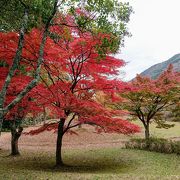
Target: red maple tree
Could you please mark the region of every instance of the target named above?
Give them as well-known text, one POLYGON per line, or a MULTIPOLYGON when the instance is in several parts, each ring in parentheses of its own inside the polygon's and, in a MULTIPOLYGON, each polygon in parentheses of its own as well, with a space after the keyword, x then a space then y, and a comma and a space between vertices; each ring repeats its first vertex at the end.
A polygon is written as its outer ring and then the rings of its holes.
MULTIPOLYGON (((45 130, 54 130, 58 133, 56 153, 56 165, 62 165, 61 149, 63 136, 66 132, 70 132, 71 128, 84 124, 96 125, 98 131, 113 132, 126 134, 138 132, 139 131, 139 127, 118 117, 123 113, 120 111, 115 111, 109 108, 106 108, 96 100, 97 92, 101 91, 111 97, 112 101, 117 100, 116 94, 124 85, 122 81, 117 80, 118 68, 124 65, 123 61, 115 58, 111 55, 117 47, 115 43, 116 39, 113 34, 105 34, 101 32, 89 33, 91 32, 85 32, 75 26, 73 19, 68 15, 66 21, 70 22, 69 26, 59 26, 58 23, 65 20, 57 17, 57 25, 51 26, 50 28, 49 37, 47 37, 44 50, 43 65, 40 76, 42 85, 40 89, 36 88, 34 91, 33 98, 38 100, 41 104, 46 105, 59 120, 57 123, 50 124, 46 124, 42 127, 36 130, 30 132, 30 134, 34 134, 39 133, 45 130)), ((24 46, 22 51, 21 62, 19 65, 23 70, 27 71, 29 76, 33 76, 38 57, 38 50, 40 45, 42 33, 39 29, 34 29, 28 34, 26 34, 25 39, 24 46)), ((17 35, 14 33, 9 33, 8 36, 12 36, 10 39, 3 34, 2 43, 0 43, 1 48, 0 59, 6 59, 5 63, 10 65, 17 45, 17 35), (7 42, 9 46, 5 46, 7 42)))
POLYGON ((59 166, 63 165, 61 150, 63 135, 67 132, 71 132, 71 129, 82 124, 86 124, 95 125, 98 132, 104 131, 105 132, 113 132, 127 134, 134 133, 139 131, 139 127, 118 117, 118 116, 122 115, 121 111, 116 111, 106 108, 96 100, 97 92, 101 91, 110 96, 112 101, 115 99, 115 94, 119 89, 123 87, 123 82, 116 79, 118 72, 118 68, 124 65, 123 61, 110 56, 112 49, 112 43, 113 36, 111 35, 101 33, 93 34, 80 32, 78 29, 67 27, 63 28, 58 26, 53 26, 51 29, 51 33, 55 33, 56 37, 60 36, 64 33, 63 38, 51 39, 47 40, 45 50, 44 63, 40 81, 45 85, 41 92, 37 91, 37 98, 50 109, 53 114, 60 120, 56 123, 51 123, 43 125, 41 128, 29 132, 29 134, 37 134, 45 130, 53 130, 57 131, 58 137, 57 136, 56 157, 56 165, 59 166))

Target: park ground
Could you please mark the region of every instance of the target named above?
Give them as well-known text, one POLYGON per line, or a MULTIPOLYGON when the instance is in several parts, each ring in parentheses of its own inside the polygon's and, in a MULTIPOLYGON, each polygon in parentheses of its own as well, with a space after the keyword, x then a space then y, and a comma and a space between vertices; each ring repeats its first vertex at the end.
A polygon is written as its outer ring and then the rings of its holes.
MULTIPOLYGON (((44 132, 36 136, 22 135, 22 136, 19 142, 19 147, 21 152, 21 156, 13 157, 9 156, 10 142, 10 133, 2 133, 0 140, 0 144, 1 148, 0 153, 0 180, 12 179, 13 180, 29 180, 43 179, 48 180, 64 179, 62 180, 71 179, 73 180, 80 179, 84 180, 89 179, 95 180, 104 179, 131 179, 129 180, 164 179, 180 180, 180 156, 175 154, 166 154, 139 150, 125 149, 124 147, 124 143, 133 137, 143 137, 143 132, 132 136, 128 136, 115 134, 108 134, 104 133, 100 134, 96 133, 93 127, 89 126, 81 126, 83 127, 74 131, 78 134, 67 134, 64 136, 63 147, 63 161, 68 165, 57 170, 54 166, 55 162, 55 152, 56 134, 52 132, 44 132)), ((151 132, 154 137, 159 137, 174 140, 180 140, 180 123, 176 123, 175 127, 168 129, 157 129, 152 123, 151 128, 151 132)), ((27 128, 26 131, 28 131, 32 128, 27 128)))

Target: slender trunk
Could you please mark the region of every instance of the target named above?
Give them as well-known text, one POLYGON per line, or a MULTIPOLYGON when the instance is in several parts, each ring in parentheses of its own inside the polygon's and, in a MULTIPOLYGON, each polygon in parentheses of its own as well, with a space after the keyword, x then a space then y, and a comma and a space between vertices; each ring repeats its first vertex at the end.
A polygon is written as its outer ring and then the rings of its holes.
POLYGON ((15 70, 18 68, 21 57, 22 51, 24 44, 24 38, 27 27, 29 13, 27 8, 25 8, 24 13, 24 17, 23 15, 21 27, 19 35, 18 45, 15 56, 13 60, 13 63, 9 70, 8 74, 3 85, 2 89, 0 91, 0 132, 1 132, 3 120, 4 112, 4 104, 6 97, 7 90, 12 78, 14 75, 15 70))
POLYGON ((11 128, 11 155, 13 156, 20 155, 18 145, 18 141, 22 133, 23 129, 24 128, 20 127, 19 127, 17 132, 15 125, 15 124, 14 122, 11 128))
POLYGON ((4 115, 3 111, 0 109, 0 136, 1 134, 2 128, 4 115))
POLYGON ((148 140, 149 140, 150 136, 149 129, 149 124, 148 122, 145 126, 145 139, 148 140))
POLYGON ((16 156, 16 155, 20 155, 18 147, 18 138, 17 140, 16 135, 12 135, 11 146, 11 155, 16 156))
POLYGON ((46 121, 46 115, 47 117, 46 109, 47 108, 43 107, 43 122, 45 125, 46 121))
MULTIPOLYGON (((50 16, 47 21, 46 25, 45 26, 45 30, 44 30, 41 42, 39 51, 39 55, 37 65, 35 72, 35 75, 33 80, 17 95, 15 99, 4 108, 3 107, 5 95, 7 88, 9 84, 8 84, 10 82, 8 77, 7 76, 8 82, 7 84, 6 80, 5 83, 6 83, 2 89, 0 95, 0 114, 1 116, 1 111, 4 113, 6 113, 11 109, 19 102, 20 102, 23 97, 32 89, 35 87, 39 80, 40 76, 40 72, 42 63, 43 63, 44 49, 46 41, 48 34, 48 29, 54 16, 55 15, 58 8, 58 0, 55 0, 53 10, 50 16)), ((19 58, 21 56, 22 50, 17 53, 19 54, 15 53, 18 55, 19 58)), ((19 64, 20 58, 19 60, 16 56, 14 57, 18 60, 16 64, 17 65, 19 64)), ((0 127, 1 127, 2 119, 0 115, 0 127)), ((23 44, 21 43, 22 44, 22 48, 23 48, 23 44)), ((14 67, 13 64, 12 67, 14 67)), ((14 60, 13 63, 14 65, 14 60)), ((9 73, 10 75, 10 72, 9 73)), ((12 79, 12 76, 11 77, 12 79)), ((0 130, 1 132, 1 129, 0 130)))
POLYGON ((65 120, 65 118, 60 118, 60 119, 58 127, 57 141, 56 148, 56 166, 62 166, 64 165, 62 159, 62 145, 63 131, 65 120))

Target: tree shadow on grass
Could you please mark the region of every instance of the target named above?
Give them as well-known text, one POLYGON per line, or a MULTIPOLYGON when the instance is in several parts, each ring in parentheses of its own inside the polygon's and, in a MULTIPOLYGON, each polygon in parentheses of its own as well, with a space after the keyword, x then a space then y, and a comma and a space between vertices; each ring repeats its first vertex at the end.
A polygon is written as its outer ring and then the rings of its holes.
POLYGON ((136 162, 125 161, 122 157, 117 157, 116 154, 113 156, 102 156, 102 154, 97 153, 91 154, 90 155, 88 151, 87 154, 88 155, 80 153, 75 155, 75 156, 71 154, 65 154, 64 159, 64 161, 65 165, 61 167, 55 167, 55 160, 54 162, 55 157, 54 157, 51 152, 50 154, 46 153, 36 153, 38 154, 27 152, 29 153, 24 153, 20 156, 16 157, 4 156, 3 159, 1 155, 0 159, 5 162, 1 162, 5 164, 8 169, 21 170, 37 171, 54 172, 80 173, 126 173, 133 170, 135 167, 136 162))
POLYGON ((92 164, 88 164, 84 163, 80 165, 71 165, 65 164, 64 166, 60 167, 56 167, 52 170, 54 171, 63 172, 80 173, 105 173, 103 172, 110 173, 117 172, 119 173, 125 171, 126 168, 126 171, 131 168, 130 166, 124 163, 116 163, 108 161, 106 165, 105 165, 103 161, 99 161, 99 162, 97 165, 96 162, 92 162, 92 164))

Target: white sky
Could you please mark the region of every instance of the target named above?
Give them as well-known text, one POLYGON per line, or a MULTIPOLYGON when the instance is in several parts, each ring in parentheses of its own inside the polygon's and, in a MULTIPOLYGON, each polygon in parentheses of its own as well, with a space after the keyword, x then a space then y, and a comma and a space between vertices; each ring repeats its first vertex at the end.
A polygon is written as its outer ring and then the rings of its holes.
POLYGON ((125 43, 125 47, 121 49, 121 54, 117 56, 123 59, 127 62, 129 62, 123 70, 126 72, 125 79, 128 80, 132 79, 137 73, 141 73, 142 71, 155 64, 166 60, 178 53, 180 53, 180 0, 123 0, 129 2, 133 9, 135 13, 131 15, 131 20, 128 27, 132 35, 130 38, 126 38, 125 43))

